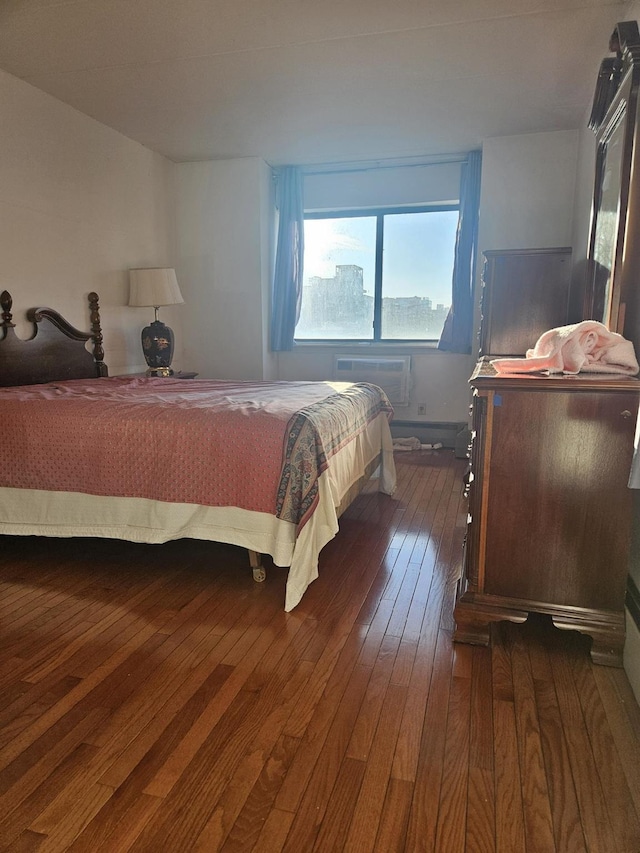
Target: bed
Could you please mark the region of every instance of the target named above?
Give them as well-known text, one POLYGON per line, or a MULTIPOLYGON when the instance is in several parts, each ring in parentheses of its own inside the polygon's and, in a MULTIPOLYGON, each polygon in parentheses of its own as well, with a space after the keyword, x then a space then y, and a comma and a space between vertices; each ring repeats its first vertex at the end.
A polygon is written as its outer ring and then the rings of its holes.
POLYGON ((51 308, 31 309, 27 315, 34 325, 34 335, 26 341, 15 334, 10 293, 0 293, 0 428, 2 435, 0 487, 0 533, 5 535, 80 536, 113 538, 145 543, 159 543, 187 537, 231 544, 248 549, 256 581, 265 579, 259 556, 268 553, 276 566, 288 567, 284 610, 293 610, 317 575, 320 550, 338 533, 338 518, 369 477, 376 471, 381 491, 392 495, 396 483, 389 421, 394 413, 382 389, 365 383, 290 382, 237 382, 138 376, 109 377, 104 357, 98 295, 88 294, 91 331, 82 333, 51 308))

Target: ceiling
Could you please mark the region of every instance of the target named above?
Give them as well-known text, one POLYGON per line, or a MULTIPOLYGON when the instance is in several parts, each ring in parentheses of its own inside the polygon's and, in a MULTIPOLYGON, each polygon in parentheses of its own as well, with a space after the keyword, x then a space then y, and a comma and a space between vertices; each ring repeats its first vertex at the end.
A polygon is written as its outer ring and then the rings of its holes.
POLYGON ((479 146, 484 138, 579 127, 591 102, 598 68, 614 25, 625 18, 633 4, 608 0, 0 0, 0 67, 174 161, 182 161, 257 156, 274 165, 342 162, 459 153, 479 146))

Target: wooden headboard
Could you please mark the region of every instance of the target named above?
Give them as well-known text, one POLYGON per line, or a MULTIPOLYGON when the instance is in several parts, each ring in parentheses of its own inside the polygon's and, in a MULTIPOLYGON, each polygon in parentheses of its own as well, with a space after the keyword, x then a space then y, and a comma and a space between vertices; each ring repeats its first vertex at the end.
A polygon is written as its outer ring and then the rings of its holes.
POLYGON ((15 334, 15 325, 12 321, 12 297, 6 289, 0 295, 0 306, 2 310, 0 326, 0 387, 28 384, 35 384, 72 379, 95 378, 109 375, 104 361, 98 295, 94 292, 88 294, 91 328, 91 332, 83 332, 75 328, 57 312, 49 308, 32 308, 27 313, 27 318, 35 324, 32 338, 22 339, 15 334), (92 353, 85 348, 86 341, 92 341, 92 353))

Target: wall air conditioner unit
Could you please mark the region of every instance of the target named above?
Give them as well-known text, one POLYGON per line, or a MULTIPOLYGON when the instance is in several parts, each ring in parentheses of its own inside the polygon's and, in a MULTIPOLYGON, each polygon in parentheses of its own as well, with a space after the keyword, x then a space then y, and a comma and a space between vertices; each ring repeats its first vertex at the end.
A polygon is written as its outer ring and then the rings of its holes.
POLYGON ((338 381, 357 382, 365 382, 377 385, 383 389, 394 406, 409 406, 410 376, 411 356, 394 356, 384 357, 349 355, 335 355, 334 360, 334 379, 338 381))

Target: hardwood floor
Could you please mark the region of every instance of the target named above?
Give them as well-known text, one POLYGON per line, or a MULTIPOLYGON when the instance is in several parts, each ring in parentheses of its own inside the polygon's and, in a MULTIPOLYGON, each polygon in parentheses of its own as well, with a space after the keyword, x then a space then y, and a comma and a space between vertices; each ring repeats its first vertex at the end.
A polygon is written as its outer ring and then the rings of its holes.
POLYGON ((320 576, 291 615, 283 612, 285 571, 270 567, 266 584, 254 584, 245 553, 233 548, 188 540, 152 547, 95 540, 3 539, 0 554, 0 850, 168 853, 259 851, 266 853, 467 851, 637 853, 640 849, 640 713, 623 671, 591 665, 587 639, 540 622, 496 626, 491 649, 452 644, 452 607, 467 513, 460 490, 465 463, 442 451, 396 454, 400 486, 394 499, 369 491, 359 497, 342 520, 340 534, 322 551, 320 576))

